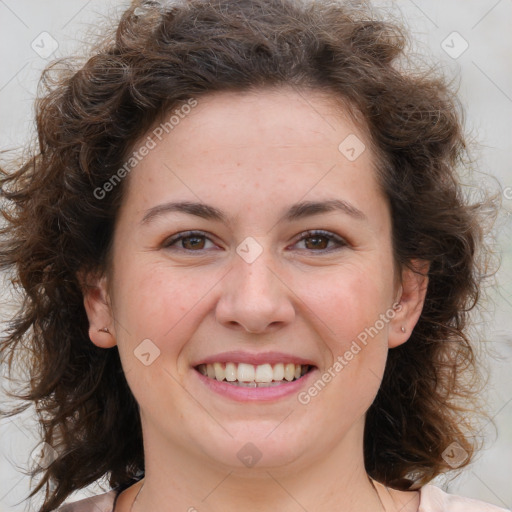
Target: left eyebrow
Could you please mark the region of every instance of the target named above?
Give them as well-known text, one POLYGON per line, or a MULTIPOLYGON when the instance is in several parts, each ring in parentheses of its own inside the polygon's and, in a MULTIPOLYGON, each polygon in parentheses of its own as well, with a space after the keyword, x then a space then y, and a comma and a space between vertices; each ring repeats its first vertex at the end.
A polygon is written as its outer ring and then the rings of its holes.
MULTIPOLYGON (((287 221, 292 222, 307 217, 335 211, 339 211, 360 220, 367 220, 366 215, 360 210, 348 202, 337 199, 332 199, 320 202, 306 201, 292 205, 281 218, 279 222, 287 221)), ((221 222, 225 224, 229 224, 227 215, 222 211, 215 207, 203 203, 183 201, 181 202, 171 202, 158 205, 147 210, 142 219, 140 224, 147 224, 152 220, 157 217, 170 212, 180 212, 199 217, 208 220, 212 220, 221 222)))
POLYGON ((337 199, 331 199, 320 202, 306 201, 294 204, 289 209, 280 220, 281 223, 284 220, 290 222, 295 221, 310 216, 336 211, 339 211, 360 220, 367 220, 366 215, 360 210, 351 204, 345 201, 337 199))

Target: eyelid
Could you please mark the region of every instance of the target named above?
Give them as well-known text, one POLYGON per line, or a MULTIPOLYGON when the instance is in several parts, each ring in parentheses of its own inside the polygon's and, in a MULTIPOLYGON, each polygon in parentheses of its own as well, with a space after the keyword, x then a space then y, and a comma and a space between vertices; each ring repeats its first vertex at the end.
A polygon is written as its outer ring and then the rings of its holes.
MULTIPOLYGON (((199 230, 188 230, 186 231, 182 231, 168 237, 163 241, 161 246, 164 248, 168 248, 172 246, 171 244, 178 242, 183 239, 196 236, 198 237, 202 237, 215 243, 213 239, 213 235, 205 231, 199 230)), ((200 252, 206 249, 202 249, 197 251, 193 251, 181 248, 177 249, 187 252, 200 252)))
POLYGON ((310 229, 302 232, 297 236, 296 240, 293 245, 309 237, 313 237, 316 235, 322 236, 338 244, 338 246, 330 249, 316 250, 318 251, 303 249, 309 253, 316 253, 323 254, 341 249, 342 248, 350 245, 348 241, 344 238, 330 231, 319 229, 310 229))

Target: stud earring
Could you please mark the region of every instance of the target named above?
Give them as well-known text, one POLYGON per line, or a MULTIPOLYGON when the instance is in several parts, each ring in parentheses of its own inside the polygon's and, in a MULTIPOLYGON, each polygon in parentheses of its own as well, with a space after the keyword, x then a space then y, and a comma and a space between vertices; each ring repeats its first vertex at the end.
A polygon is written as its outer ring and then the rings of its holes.
POLYGON ((100 329, 97 331, 100 332, 110 333, 110 332, 107 327, 104 327, 100 329))
POLYGON ((406 330, 404 326, 401 326, 401 332, 404 333, 406 332, 406 330))

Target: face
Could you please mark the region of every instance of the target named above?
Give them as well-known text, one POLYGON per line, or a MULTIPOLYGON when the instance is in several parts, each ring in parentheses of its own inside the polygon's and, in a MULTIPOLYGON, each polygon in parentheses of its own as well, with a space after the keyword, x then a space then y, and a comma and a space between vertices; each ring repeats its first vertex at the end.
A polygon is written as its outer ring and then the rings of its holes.
POLYGON ((91 341, 106 348, 117 343, 127 380, 140 407, 146 450, 165 446, 177 457, 211 466, 244 468, 244 455, 260 457, 259 467, 304 467, 350 446, 360 446, 365 414, 379 389, 388 349, 406 341, 421 310, 424 289, 409 274, 397 272, 393 257, 389 205, 378 184, 368 140, 331 98, 318 92, 299 93, 286 89, 245 93, 217 93, 199 99, 196 106, 159 140, 149 133, 157 143, 130 173, 114 236, 112 274, 97 281, 95 290, 84 301, 91 325, 91 341), (107 325, 111 334, 96 332, 107 325))

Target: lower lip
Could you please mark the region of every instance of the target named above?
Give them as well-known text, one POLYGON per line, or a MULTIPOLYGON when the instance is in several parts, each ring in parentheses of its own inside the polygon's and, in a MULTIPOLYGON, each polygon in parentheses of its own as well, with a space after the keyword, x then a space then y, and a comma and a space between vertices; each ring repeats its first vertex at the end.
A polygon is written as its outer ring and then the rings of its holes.
POLYGON ((275 400, 299 393, 300 389, 306 386, 316 371, 316 367, 297 380, 290 382, 285 382, 277 386, 254 388, 245 387, 229 384, 225 381, 218 381, 205 376, 195 369, 194 372, 199 378, 201 382, 214 392, 231 399, 243 402, 266 401, 270 401, 275 400))

